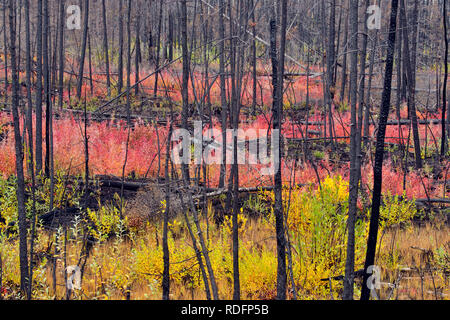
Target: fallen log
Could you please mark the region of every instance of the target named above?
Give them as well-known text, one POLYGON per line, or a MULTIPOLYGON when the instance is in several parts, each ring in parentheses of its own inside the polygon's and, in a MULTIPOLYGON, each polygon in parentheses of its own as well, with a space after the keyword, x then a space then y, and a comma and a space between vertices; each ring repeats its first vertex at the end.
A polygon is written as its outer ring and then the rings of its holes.
MULTIPOLYGON (((251 193, 263 191, 272 191, 274 188, 274 186, 263 186, 259 187, 241 188, 239 188, 238 192, 241 193, 251 193)), ((226 188, 215 189, 211 188, 207 188, 206 191, 207 191, 206 196, 208 197, 212 197, 220 195, 228 192, 229 190, 226 188)), ((302 187, 306 186, 306 184, 296 184, 296 187, 302 187)), ((198 197, 202 197, 205 195, 201 195, 198 197)))
MULTIPOLYGON (((396 120, 391 120, 387 121, 386 125, 390 126, 397 125, 408 125, 411 123, 410 120, 406 119, 401 119, 400 121, 396 120)), ((443 123, 441 119, 419 119, 417 123, 422 125, 426 124, 439 124, 443 123)), ((320 126, 324 125, 324 121, 308 121, 308 125, 313 126, 320 126)), ((293 124, 297 124, 306 125, 306 121, 294 121, 293 124)), ((378 123, 373 121, 369 121, 370 125, 378 125, 378 123)))
POLYGON ((102 187, 106 187, 115 188, 121 189, 123 185, 124 190, 133 191, 137 191, 141 188, 150 184, 151 183, 145 183, 129 182, 125 182, 114 180, 101 180, 100 183, 102 187))
POLYGON ((450 204, 450 199, 445 199, 447 198, 442 199, 436 198, 434 199, 416 199, 416 203, 435 203, 450 204))

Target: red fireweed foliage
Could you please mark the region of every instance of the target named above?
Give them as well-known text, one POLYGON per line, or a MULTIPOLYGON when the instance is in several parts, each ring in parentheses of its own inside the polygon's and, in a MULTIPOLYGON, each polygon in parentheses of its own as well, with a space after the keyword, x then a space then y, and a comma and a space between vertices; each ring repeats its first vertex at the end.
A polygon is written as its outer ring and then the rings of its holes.
MULTIPOLYGON (((100 123, 89 121, 87 136, 89 141, 89 165, 91 174, 106 174, 121 175, 125 157, 126 144, 128 132, 125 121, 105 121, 100 123)), ((127 165, 125 173, 127 175, 133 171, 136 175, 143 176, 147 174, 152 177, 156 175, 158 165, 157 152, 158 147, 156 129, 160 139, 160 145, 166 145, 168 127, 154 127, 145 125, 140 121, 136 121, 130 133, 130 139, 128 148, 127 165)), ((85 154, 84 143, 84 127, 81 121, 71 116, 54 121, 53 128, 54 160, 56 170, 66 170, 71 166, 71 173, 75 174, 82 173, 84 169, 85 154)), ((14 140, 13 136, 8 134, 0 143, 0 171, 3 176, 8 176, 15 173, 15 163, 14 140)), ((164 148, 162 148, 160 157, 164 157, 164 148)), ((0 119, 4 119, 6 114, 1 114, 0 119)), ((42 135, 45 141, 45 129, 42 135)), ((35 129, 35 116, 33 126, 35 129)), ((45 153, 45 142, 43 148, 45 153)))
MULTIPOLYGON (((90 160, 89 162, 90 174, 110 174, 120 176, 124 162, 128 130, 124 121, 111 121, 100 122, 89 121, 88 131, 90 160)), ((168 126, 157 126, 147 125, 138 120, 134 122, 130 135, 127 164, 125 174, 128 175, 133 172, 137 176, 156 177, 160 167, 160 176, 164 171, 165 147, 169 130, 168 126), (158 130, 161 158, 158 162, 158 142, 156 130, 158 130)), ((66 170, 71 166, 71 174, 81 174, 84 170, 84 131, 83 120, 70 116, 54 121, 54 157, 56 170, 66 170)), ((320 161, 316 161, 316 169, 309 164, 297 164, 295 174, 292 170, 293 161, 283 159, 281 166, 283 180, 285 184, 293 183, 300 184, 318 184, 318 179, 322 180, 328 175, 339 175, 348 180, 349 174, 348 164, 339 166, 333 165, 325 159, 320 161)), ((412 171, 406 174, 405 194, 409 198, 425 198, 429 196, 440 196, 443 192, 443 185, 433 183, 438 177, 426 176, 418 172, 412 171)), ((15 173, 15 159, 14 140, 9 124, 3 127, 4 134, 0 142, 0 173, 5 177, 15 173)), ((239 169, 239 184, 243 187, 265 186, 273 184, 273 177, 261 174, 262 165, 240 164, 239 169)), ((393 194, 403 194, 403 171, 392 167, 387 160, 383 170, 383 192, 389 192, 393 194)), ((244 130, 250 129, 265 130, 269 128, 270 116, 258 116, 254 122, 242 122, 240 128, 244 130)), ((366 187, 366 192, 370 193, 373 183, 373 169, 371 164, 367 162, 362 169, 362 182, 366 187)), ((212 187, 216 187, 219 181, 220 165, 214 164, 208 166, 207 171, 208 184, 212 187)), ((283 126, 285 137, 300 137, 298 126, 286 121, 283 126)), ((5 113, 0 113, 0 125, 11 121, 11 116, 5 113)), ((430 128, 438 137, 438 126, 430 128)), ((216 122, 212 125, 216 129, 220 129, 220 125, 216 122)), ((392 135, 398 127, 394 126, 390 129, 392 135)), ((230 173, 231 166, 227 165, 227 178, 230 173)), ((218 134, 215 138, 219 143, 222 137, 218 134)), ((194 165, 191 165, 193 175, 195 171, 194 165)), ((205 126, 204 133, 210 128, 205 126)), ((232 141, 229 134, 227 140, 232 141)))

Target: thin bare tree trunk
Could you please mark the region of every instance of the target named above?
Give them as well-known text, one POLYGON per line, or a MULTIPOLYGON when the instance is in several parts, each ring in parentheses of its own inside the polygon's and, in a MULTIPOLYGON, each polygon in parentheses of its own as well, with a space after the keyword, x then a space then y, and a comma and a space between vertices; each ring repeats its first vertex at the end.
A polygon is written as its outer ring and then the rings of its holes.
POLYGON ((405 1, 401 0, 400 11, 401 15, 401 19, 403 30, 403 38, 405 53, 403 57, 405 64, 407 74, 408 96, 408 104, 409 114, 412 126, 414 144, 416 165, 416 169, 422 168, 422 160, 420 144, 420 139, 419 135, 417 118, 415 102, 415 73, 412 68, 415 61, 414 54, 415 56, 415 51, 413 47, 410 57, 410 54, 408 36, 408 32, 407 23, 405 1))
POLYGON ((16 164, 17 184, 16 194, 17 198, 17 203, 19 227, 19 243, 20 283, 20 287, 23 292, 27 292, 29 279, 28 266, 27 239, 27 227, 25 201, 25 184, 23 164, 24 157, 22 139, 20 131, 20 125, 18 108, 20 96, 19 95, 19 85, 16 61, 16 30, 14 21, 15 19, 15 0, 9 0, 9 38, 10 42, 9 49, 11 61, 12 83, 12 107, 14 130, 16 164))
POLYGON ((366 102, 365 101, 366 106, 364 110, 364 131, 363 135, 364 139, 364 146, 366 146, 368 142, 369 135, 370 129, 370 114, 371 104, 370 100, 371 96, 372 81, 375 61, 376 49, 378 42, 378 28, 375 33, 370 55, 369 70, 368 84, 366 102))
POLYGON ((327 58, 327 64, 326 97, 326 101, 328 109, 329 125, 329 130, 330 142, 334 148, 333 131, 333 126, 332 105, 334 98, 335 87, 334 80, 335 58, 335 26, 336 4, 336 0, 332 0, 330 4, 330 10, 329 33, 328 41, 327 58))
POLYGON ((64 27, 65 4, 65 0, 60 0, 59 23, 60 23, 59 30, 59 74, 58 91, 59 97, 58 101, 60 110, 63 108, 64 78, 65 54, 64 43, 64 27))
MULTIPOLYGON (((188 129, 189 103, 188 87, 189 79, 189 54, 188 50, 187 29, 187 15, 186 0, 181 0, 181 15, 182 49, 183 72, 182 75, 182 98, 183 102, 182 111, 182 129, 188 129)), ((190 183, 189 165, 184 163, 182 165, 182 171, 183 171, 187 181, 189 185, 190 183)))
MULTIPOLYGON (((36 223, 36 204, 35 191, 36 187, 34 166, 33 149, 33 140, 32 119, 33 107, 31 89, 31 44, 29 4, 29 0, 25 0, 26 47, 26 73, 27 95, 28 106, 26 123, 28 135, 28 159, 30 174, 32 182, 31 188, 32 196, 32 228, 31 233, 30 254, 29 279, 33 279, 33 267, 32 260, 34 249, 34 238, 36 223)), ((27 299, 31 299, 32 293, 32 281, 28 281, 27 299)))
POLYGON ((43 0, 38 0, 37 6, 38 6, 37 32, 36 36, 37 48, 37 53, 36 82, 36 98, 35 96, 36 104, 36 160, 36 170, 37 174, 41 174, 43 166, 43 155, 42 144, 43 140, 42 133, 42 105, 43 93, 42 78, 43 74, 42 67, 42 61, 43 55, 42 51, 43 43, 42 39, 43 19, 43 11, 42 13, 43 0))
POLYGON ((111 82, 110 77, 109 56, 108 42, 107 23, 107 18, 106 13, 105 0, 102 0, 102 12, 103 34, 103 46, 105 62, 106 73, 107 87, 107 93, 109 97, 111 94, 111 82))
POLYGON ((226 135, 227 121, 228 109, 226 93, 225 61, 225 26, 224 22, 225 6, 224 0, 220 0, 219 5, 219 32, 220 36, 219 51, 219 62, 220 84, 221 111, 221 118, 222 140, 222 162, 220 168, 219 184, 219 188, 223 188, 225 184, 226 170, 226 161, 227 139, 226 135))
POLYGON ((84 75, 84 66, 86 51, 87 44, 89 13, 89 0, 84 0, 84 4, 83 8, 84 12, 83 25, 83 33, 81 49, 80 57, 79 62, 79 68, 77 86, 77 99, 79 100, 81 99, 83 79, 84 75))
MULTIPOLYGON (((139 13, 136 18, 136 33, 135 54, 135 83, 138 84, 140 80, 139 81, 140 74, 139 76, 140 69, 139 69, 141 50, 141 40, 140 35, 141 21, 141 17, 140 13, 141 9, 140 2, 138 2, 138 11, 139 13)), ((137 96, 139 92, 139 85, 135 85, 135 95, 137 96)))
POLYGON ((344 37, 343 44, 344 42, 343 51, 344 51, 343 56, 342 70, 341 85, 340 98, 341 102, 343 102, 345 94, 345 89, 347 81, 347 59, 348 53, 347 55, 348 47, 348 36, 349 20, 349 16, 347 12, 347 14, 345 24, 344 33, 344 37))
POLYGON ((350 156, 349 203, 347 226, 347 252, 345 270, 344 288, 343 297, 344 300, 353 300, 354 269, 355 237, 356 207, 358 191, 358 182, 357 163, 358 151, 357 144, 358 140, 357 107, 357 75, 358 53, 358 0, 350 0, 349 22, 351 20, 350 43, 349 50, 351 51, 350 56, 350 93, 349 91, 351 106, 351 133, 350 156))
MULTIPOLYGON (((162 300, 169 300, 170 288, 170 253, 168 243, 168 227, 170 208, 170 195, 171 189, 170 189, 169 166, 169 157, 166 157, 165 164, 165 175, 166 193, 165 198, 166 206, 164 211, 163 234, 162 240, 163 256, 163 264, 162 287, 162 300)), ((169 129, 168 140, 167 138, 166 154, 170 153, 171 142, 173 126, 171 121, 169 129)))
POLYGON ((118 83, 117 87, 118 93, 119 95, 122 91, 123 87, 123 41, 124 43, 123 34, 123 0, 118 0, 119 2, 119 13, 118 11, 119 19, 119 47, 118 68, 118 83))
MULTIPOLYGON (((159 68, 160 61, 161 33, 162 25, 163 5, 163 0, 160 0, 159 6, 158 25, 157 41, 156 46, 156 62, 155 69, 158 70, 159 68)), ((157 96, 158 86, 158 80, 159 72, 156 72, 155 77, 154 90, 154 94, 155 98, 157 96)))
POLYGON ((8 90, 8 45, 7 30, 7 26, 6 9, 8 4, 7 3, 8 0, 4 0, 3 3, 3 20, 4 50, 5 67, 4 70, 4 79, 5 85, 4 83, 5 97, 5 105, 7 104, 8 100, 8 95, 5 94, 8 90))
MULTIPOLYGON (((284 68, 284 59, 286 35, 287 15, 287 0, 283 0, 281 11, 281 31, 280 52, 277 54, 276 33, 277 35, 276 21, 273 16, 270 22, 270 34, 271 52, 273 81, 273 129, 281 131, 283 115, 283 90, 284 68)), ((279 159, 275 159, 274 193, 275 197, 274 208, 275 221, 277 244, 277 300, 286 300, 287 279, 286 266, 286 243, 284 225, 284 218, 282 194, 281 155, 281 143, 279 148, 279 159)), ((280 133, 280 140, 282 136, 280 133)))
MULTIPOLYGON (((441 153, 441 157, 444 157, 446 153, 448 147, 447 143, 446 122, 445 116, 447 108, 447 95, 448 61, 448 53, 449 49, 447 32, 447 0, 444 0, 443 5, 443 16, 444 38, 445 45, 444 62, 444 66, 445 70, 444 75, 444 79, 442 95, 443 96, 442 103, 442 124, 441 153)), ((448 116, 447 123, 450 118, 448 116)))

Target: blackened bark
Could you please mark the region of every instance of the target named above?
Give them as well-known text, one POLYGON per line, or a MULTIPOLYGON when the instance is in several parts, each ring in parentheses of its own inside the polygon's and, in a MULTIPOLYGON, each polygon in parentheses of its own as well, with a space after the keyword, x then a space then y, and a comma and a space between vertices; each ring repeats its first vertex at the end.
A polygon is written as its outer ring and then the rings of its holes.
MULTIPOLYGON (((270 22, 270 36, 272 68, 273 77, 272 81, 273 87, 273 129, 281 131, 281 127, 283 115, 283 89, 284 67, 284 58, 287 11, 287 0, 283 0, 282 4, 280 53, 277 55, 276 33, 277 35, 276 21, 273 17, 270 22)), ((287 277, 286 268, 286 245, 284 225, 282 195, 281 157, 281 147, 279 153, 280 158, 275 160, 274 193, 275 197, 274 208, 277 244, 277 300, 286 300, 287 277)))
POLYGON ((77 86, 77 99, 79 100, 81 99, 83 79, 84 73, 84 65, 86 52, 87 42, 88 30, 89 8, 89 0, 84 0, 84 4, 83 8, 84 12, 83 25, 83 32, 81 50, 79 62, 79 68, 77 86))
POLYGON ((43 71, 44 93, 45 103, 46 107, 45 118, 45 143, 46 147, 45 158, 45 165, 44 169, 46 177, 50 177, 50 132, 51 106, 50 85, 49 54, 49 13, 48 0, 43 0, 43 36, 42 34, 43 42, 43 71))
MULTIPOLYGON (((25 0, 26 47, 26 73, 27 95, 28 106, 26 123, 28 135, 28 165, 32 182, 31 188, 32 196, 32 227, 31 234, 30 257, 33 257, 34 247, 34 241, 36 222, 36 204, 35 191, 36 187, 35 178, 33 150, 33 140, 32 119, 33 107, 31 89, 31 44, 29 4, 29 0, 25 0)), ((32 288, 31 287, 32 281, 28 281, 27 299, 31 299, 32 288)), ((33 279, 33 268, 32 259, 30 259, 29 279, 33 279)))
POLYGON ((329 134, 331 143, 334 145, 333 134, 333 129, 332 104, 334 97, 334 85, 335 51, 335 32, 336 0, 332 0, 330 4, 330 10, 329 33, 328 38, 327 61, 327 69, 326 92, 326 97, 328 110, 329 124, 329 134))
MULTIPOLYGON (((182 128, 186 129, 188 128, 189 104, 188 86, 189 80, 189 55, 188 51, 187 30, 187 11, 186 0, 181 0, 181 12, 182 46, 182 59, 183 63, 182 84, 182 98, 183 102, 182 111, 182 128)), ((187 179, 188 184, 190 182, 189 165, 187 164, 182 164, 182 169, 187 179)))
POLYGON ((16 39, 15 16, 15 0, 9 0, 9 39, 10 41, 9 48, 11 64, 12 82, 12 108, 14 129, 16 165, 17 183, 16 195, 17 197, 18 219, 19 223, 19 243, 20 283, 20 287, 23 292, 27 292, 29 277, 28 269, 27 230, 25 200, 25 187, 23 163, 24 156, 23 149, 22 139, 20 131, 20 125, 18 108, 20 96, 19 95, 19 84, 16 60, 16 39))
MULTIPOLYGON (((4 44, 4 60, 5 58, 4 66, 5 64, 4 73, 4 83, 5 81, 4 87, 5 93, 7 92, 8 88, 8 48, 7 27, 7 22, 6 15, 7 1, 9 0, 4 0, 3 3, 3 11, 2 9, 3 17, 3 32, 4 38, 3 36, 4 44)), ((8 97, 9 96, 5 95, 5 104, 7 104, 7 101, 8 97)), ((41 1, 43 0, 38 0, 41 1)))
POLYGON ((109 97, 111 94, 111 83, 110 79, 109 58, 108 40, 107 25, 107 20, 106 11, 105 0, 102 0, 102 13, 103 33, 103 46, 105 62, 106 73, 107 87, 107 91, 109 97))
MULTIPOLYGON (((162 25, 163 5, 163 0, 161 0, 159 4, 158 26, 157 40, 156 45, 156 61, 155 70, 159 69, 160 60, 161 34, 162 25)), ((159 71, 156 71, 155 77, 154 90, 154 94, 155 98, 157 96, 158 86, 159 71)), ((187 39, 186 42, 187 44, 187 39)), ((184 57, 183 60, 184 62, 184 57)))
MULTIPOLYGON (((240 284, 239 257, 239 245, 238 222, 238 218, 239 210, 237 186, 239 185, 239 168, 237 162, 237 137, 234 133, 232 137, 233 141, 233 161, 232 163, 228 190, 233 190, 227 194, 226 213, 230 208, 233 199, 232 208, 232 245, 233 267, 233 300, 240 300, 241 295, 240 284)), ((234 130, 236 130, 238 125, 238 105, 237 80, 238 58, 237 60, 235 30, 233 22, 233 10, 231 2, 230 0, 228 3, 229 16, 230 52, 230 65, 231 87, 230 116, 230 122, 234 130)))
POLYGON ((171 10, 169 13, 168 39, 168 60, 171 61, 173 60, 173 50, 174 42, 173 44, 174 33, 174 29, 173 14, 171 10))
POLYGON ((93 77, 92 62, 92 58, 91 39, 91 35, 89 31, 88 32, 88 60, 89 74, 90 92, 92 97, 94 94, 94 86, 93 77))
POLYGON ((252 111, 253 115, 256 115, 257 97, 257 67, 256 46, 256 17, 255 13, 254 0, 251 0, 250 5, 251 3, 251 10, 252 32, 253 35, 252 40, 252 76, 253 80, 252 83, 253 87, 252 98, 253 98, 252 103, 252 111))
POLYGON ((123 0, 119 0, 119 13, 118 11, 119 19, 119 47, 118 68, 118 82, 117 86, 118 94, 122 93, 123 85, 123 49, 124 45, 123 44, 124 40, 123 29, 123 0))
POLYGON ((64 24, 65 18, 64 20, 65 10, 65 0, 60 0, 59 23, 60 23, 59 30, 59 62, 58 91, 59 97, 58 101, 59 103, 59 107, 61 110, 63 106, 64 76, 65 54, 64 45, 64 31, 65 27, 64 24))
POLYGON ((127 57, 126 80, 126 102, 127 124, 127 137, 125 151, 125 156, 124 163, 122 169, 121 199, 121 216, 122 214, 124 189, 125 175, 126 168, 128 159, 128 154, 130 138, 132 122, 131 124, 131 99, 130 95, 131 87, 131 19, 132 1, 128 0, 127 11, 127 57))
POLYGON ((341 102, 343 102, 345 94, 345 90, 347 82, 347 65, 348 37, 349 19, 349 15, 347 13, 344 30, 344 35, 343 44, 344 42, 343 51, 344 51, 343 56, 342 68, 341 85, 340 98, 341 102))
POLYGON ((139 66, 140 62, 141 45, 140 30, 141 26, 141 21, 140 6, 138 6, 139 14, 137 14, 136 21, 136 34, 135 55, 135 95, 138 95, 139 91, 139 84, 138 84, 140 80, 139 74, 140 70, 139 66))
POLYGON ((443 90, 442 94, 443 98, 442 107, 442 129, 441 150, 441 157, 445 156, 448 145, 447 144, 446 121, 445 117, 447 108, 447 95, 448 61, 448 51, 449 45, 448 47, 447 24, 447 0, 444 0, 443 5, 443 15, 444 37, 445 46, 444 63, 444 67, 445 69, 444 76, 443 90))
POLYGON ((358 150, 358 135, 357 112, 357 81, 358 47, 358 0, 350 0, 349 22, 351 20, 350 44, 349 48, 351 52, 350 55, 350 92, 349 92, 351 107, 351 133, 350 156, 349 203, 347 226, 347 252, 345 270, 344 288, 343 297, 344 300, 353 300, 354 269, 355 235, 356 208, 358 189, 358 170, 357 166, 358 150))
POLYGON ((406 13, 405 1, 401 0, 400 11, 400 18, 402 23, 403 29, 403 40, 405 52, 403 58, 405 65, 407 76, 408 96, 407 100, 408 104, 409 114, 412 126, 414 146, 415 151, 416 169, 422 168, 422 160, 418 127, 417 117, 415 103, 415 73, 413 70, 413 64, 412 64, 415 60, 414 56, 415 54, 414 50, 411 51, 411 58, 410 55, 410 51, 408 37, 408 33, 406 13))
POLYGON ((43 74, 42 67, 42 45, 43 47, 42 36, 43 14, 42 10, 43 0, 38 0, 37 6, 38 8, 37 24, 36 45, 37 54, 36 81, 36 95, 35 99, 36 103, 36 156, 36 170, 37 174, 41 173, 43 166, 43 153, 42 144, 43 140, 42 133, 42 101, 43 97, 42 93, 43 91, 42 78, 43 74))
POLYGON ((382 179, 382 170, 384 151, 384 145, 386 129, 386 125, 389 114, 391 94, 392 77, 395 47, 397 17, 398 5, 398 0, 392 0, 391 5, 391 12, 386 63, 384 83, 384 87, 382 95, 382 100, 379 118, 379 122, 376 145, 374 171, 374 186, 372 198, 372 203, 369 232, 365 264, 364 268, 366 272, 364 274, 361 295, 361 300, 369 300, 370 294, 369 288, 366 284, 370 275, 367 272, 368 267, 374 265, 378 230, 381 199, 382 179))
MULTIPOLYGON (((362 35, 363 39, 363 43, 361 56, 360 69, 360 84, 358 97, 359 101, 359 122, 358 120, 359 129, 358 130, 360 138, 362 133, 361 133, 363 125, 363 120, 364 120, 363 116, 365 113, 364 111, 370 107, 366 104, 365 95, 366 71, 366 64, 368 41, 368 33, 369 31, 367 27, 367 23, 364 23, 364 31, 362 35)), ((365 10, 364 21, 367 21, 368 17, 367 9, 370 5, 370 1, 366 0, 365 6, 365 10)), ((361 142, 357 145, 361 148, 361 142)), ((358 174, 360 175, 360 170, 358 170, 358 174)))
MULTIPOLYGON (((169 157, 166 157, 165 164, 165 176, 166 190, 165 199, 166 205, 164 213, 163 232, 162 242, 163 254, 163 264, 162 287, 162 300, 169 300, 170 288, 170 253, 168 243, 168 227, 170 207, 170 191, 169 168, 169 157)), ((166 149, 166 154, 170 154, 170 150, 172 134, 173 127, 171 121, 170 125, 166 149)))
POLYGON ((224 0, 220 0, 219 5, 219 32, 220 36, 219 51, 220 49, 219 58, 220 87, 221 109, 221 118, 222 140, 222 162, 220 168, 219 184, 219 188, 223 188, 225 183, 226 171, 226 159, 227 141, 226 137, 227 119, 228 109, 226 93, 225 63, 225 26, 224 22, 225 6, 224 0))

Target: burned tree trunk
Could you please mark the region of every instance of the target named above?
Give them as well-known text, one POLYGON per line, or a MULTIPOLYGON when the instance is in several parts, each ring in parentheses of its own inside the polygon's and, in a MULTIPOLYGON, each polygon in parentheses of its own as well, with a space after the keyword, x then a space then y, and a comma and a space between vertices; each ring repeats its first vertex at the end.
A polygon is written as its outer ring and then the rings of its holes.
POLYGON ((105 0, 102 0, 102 13, 103 33, 103 46, 105 61, 106 75, 108 95, 109 97, 111 94, 111 83, 110 78, 109 57, 108 41, 107 24, 107 18, 106 13, 105 0))
POLYGON ((371 214, 370 221, 370 225, 365 264, 364 268, 366 272, 364 274, 361 295, 361 300, 369 300, 370 294, 369 288, 366 284, 369 277, 367 271, 370 266, 374 265, 376 248, 379 219, 381 199, 382 179, 382 170, 384 151, 384 145, 386 129, 386 125, 389 114, 391 94, 392 77, 395 47, 398 0, 393 0, 391 6, 391 12, 386 63, 384 83, 384 87, 382 95, 382 101, 379 118, 379 122, 376 145, 374 171, 374 177, 371 214))
POLYGON ((412 65, 415 61, 415 51, 413 46, 410 57, 410 51, 408 38, 408 34, 405 1, 401 0, 400 7, 400 17, 403 29, 403 38, 405 53, 403 57, 403 61, 405 62, 405 66, 407 75, 408 94, 407 103, 408 101, 409 116, 411 121, 413 134, 414 147, 415 151, 416 169, 422 168, 422 161, 420 143, 420 139, 419 135, 417 117, 415 103, 415 71, 412 69, 416 66, 412 65))
POLYGON ((20 280, 20 287, 23 292, 27 292, 29 279, 28 266, 27 233, 26 213, 25 202, 25 184, 23 164, 24 157, 22 139, 20 131, 20 122, 18 108, 20 96, 19 95, 19 84, 16 60, 16 38, 15 15, 15 0, 9 0, 9 33, 10 39, 9 50, 11 61, 12 83, 12 108, 14 129, 15 151, 16 161, 17 187, 16 191, 19 227, 19 242, 20 280))
POLYGON ((221 111, 221 118, 222 140, 222 162, 220 167, 219 188, 223 188, 225 184, 226 170, 226 151, 227 139, 226 135, 227 121, 228 109, 226 93, 225 63, 225 26, 224 21, 225 7, 224 0, 220 0, 219 7, 219 32, 221 40, 219 46, 219 62, 220 84, 221 111))
POLYGON ((41 173, 43 166, 43 156, 42 143, 43 139, 42 134, 42 100, 43 98, 42 93, 43 89, 42 84, 42 44, 43 46, 42 37, 42 24, 43 20, 42 18, 43 14, 42 10, 43 0, 38 0, 37 6, 38 8, 37 20, 36 43, 36 53, 37 57, 36 70, 36 91, 35 95, 36 111, 36 168, 37 175, 41 173))
MULTIPOLYGON (((187 30, 187 15, 186 0, 181 0, 181 15, 182 49, 183 72, 182 77, 182 98, 183 102, 182 111, 182 128, 186 129, 188 128, 189 104, 188 86, 189 80, 189 55, 188 51, 187 30)), ((182 165, 182 170, 184 173, 189 184, 190 179, 189 165, 184 163, 182 165)), ((162 6, 162 0, 161 3, 162 6)))
POLYGON ((87 42, 88 30, 89 8, 89 0, 85 0, 84 3, 83 10, 84 8, 83 28, 83 32, 81 50, 79 62, 79 70, 78 74, 77 91, 77 99, 79 100, 81 99, 83 79, 84 73, 84 65, 86 52, 87 42))
POLYGON ((350 156, 349 203, 347 226, 347 252, 345 270, 344 289, 343 300, 353 300, 354 268, 355 236, 356 207, 358 192, 358 170, 357 165, 358 149, 358 139, 357 108, 357 80, 358 46, 358 0, 350 0, 350 6, 349 19, 351 22, 351 39, 349 48, 351 52, 350 57, 350 82, 349 86, 350 90, 349 94, 351 105, 351 133, 350 156))
MULTIPOLYGON (((448 48, 447 23, 447 0, 444 0, 443 5, 443 17, 444 39, 445 44, 444 63, 444 69, 445 67, 444 78, 443 88, 442 97, 443 95, 442 104, 442 126, 441 153, 441 157, 444 157, 446 153, 448 147, 447 143, 448 143, 447 137, 446 126, 446 118, 445 118, 447 107, 447 95, 448 61, 448 48)), ((450 117, 447 117, 447 123, 450 117)), ((448 129, 450 134, 450 131, 448 127, 447 131, 448 129)))
POLYGON ((60 111, 63 107, 64 77, 65 54, 64 45, 64 19, 65 9, 64 11, 65 5, 65 0, 60 0, 59 23, 60 23, 59 30, 59 64, 58 87, 58 91, 59 97, 58 101, 60 111))
MULTIPOLYGON (((161 49, 160 51, 161 43, 161 33, 162 25, 163 5, 163 0, 161 0, 159 4, 158 26, 157 40, 156 43, 156 55, 155 70, 157 70, 155 74, 154 93, 155 98, 157 95, 158 88, 158 84, 159 70, 158 72, 160 61, 160 55, 161 49)), ((187 48, 187 39, 186 41, 186 50, 187 48)), ((187 32, 186 34, 186 39, 187 37, 187 32)), ((184 57, 183 60, 184 62, 184 57)))
MULTIPOLYGON (((284 68, 284 60, 286 33, 287 5, 287 0, 283 0, 282 5, 281 38, 280 51, 277 56, 276 33, 277 35, 276 25, 276 21, 273 17, 270 22, 270 33, 271 55, 273 75, 272 84, 273 82, 273 129, 281 131, 283 114, 283 90, 284 68)), ((275 159, 274 195, 275 195, 274 211, 275 217, 277 245, 277 299, 282 300, 286 299, 287 278, 286 267, 286 243, 284 225, 284 216, 282 198, 281 154, 281 147, 278 152, 280 159, 275 159)))
POLYGON ((118 15, 119 15, 118 19, 119 29, 118 31, 119 35, 118 34, 119 40, 119 47, 118 66, 118 79, 117 90, 119 94, 122 92, 123 86, 123 49, 124 45, 123 24, 123 0, 119 0, 119 10, 118 15))

